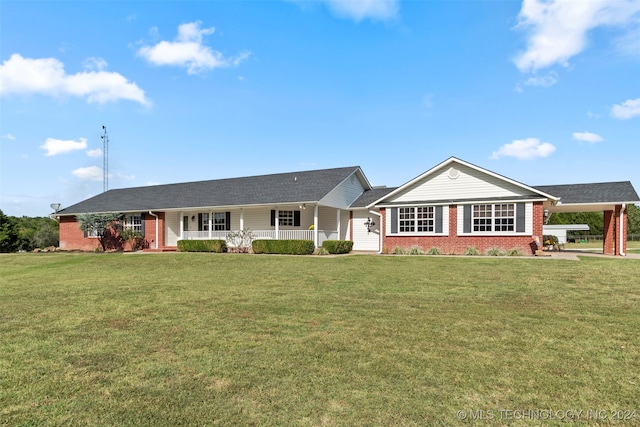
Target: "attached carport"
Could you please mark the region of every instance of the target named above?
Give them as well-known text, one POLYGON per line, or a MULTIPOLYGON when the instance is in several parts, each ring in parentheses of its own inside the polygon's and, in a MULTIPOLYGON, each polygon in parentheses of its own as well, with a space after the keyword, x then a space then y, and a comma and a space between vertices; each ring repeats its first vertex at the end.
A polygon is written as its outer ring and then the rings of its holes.
POLYGON ((544 207, 549 213, 570 212, 595 212, 600 211, 604 212, 603 243, 603 254, 625 256, 626 252, 627 232, 627 205, 640 203, 640 199, 630 181, 615 182, 583 184, 538 186, 534 188, 557 197, 559 201, 554 204, 548 201, 544 207))

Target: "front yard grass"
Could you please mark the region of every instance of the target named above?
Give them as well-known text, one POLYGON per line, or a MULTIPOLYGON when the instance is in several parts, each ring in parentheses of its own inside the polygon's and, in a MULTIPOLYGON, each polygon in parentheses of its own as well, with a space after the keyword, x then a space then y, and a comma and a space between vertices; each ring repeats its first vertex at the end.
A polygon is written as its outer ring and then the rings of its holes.
MULTIPOLYGON (((580 262, 529 258, 402 257, 361 255, 336 257, 313 257, 175 253, 171 254, 21 254, 0 256, 0 425, 266 425, 404 425, 541 424, 541 420, 517 418, 516 410, 584 411, 576 425, 593 425, 586 411, 629 411, 629 425, 640 424, 640 260, 584 257, 580 262)), ((544 425, 563 424, 561 419, 550 419, 544 425)))

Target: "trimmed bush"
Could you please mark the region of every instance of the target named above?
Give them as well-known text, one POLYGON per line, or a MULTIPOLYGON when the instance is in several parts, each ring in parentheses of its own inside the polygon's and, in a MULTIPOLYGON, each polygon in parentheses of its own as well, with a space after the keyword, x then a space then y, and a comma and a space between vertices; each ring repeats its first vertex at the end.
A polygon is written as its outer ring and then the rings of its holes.
POLYGON ((227 246, 225 240, 179 240, 177 243, 178 251, 183 252, 211 252, 220 253, 227 252, 227 246))
POLYGON ((353 241, 347 240, 327 240, 322 243, 322 248, 326 249, 330 254, 344 254, 348 253, 352 250, 353 246, 353 241))
POLYGON ((418 246, 414 246, 409 249, 409 255, 424 255, 424 251, 419 247, 418 246))
POLYGON ((442 255, 442 252, 440 248, 436 247, 431 247, 427 252, 428 255, 442 255))
POLYGON ((255 254, 279 254, 302 255, 309 255, 313 253, 315 248, 314 246, 314 242, 310 240, 254 240, 252 244, 252 249, 255 254))
POLYGON ((390 253, 397 255, 406 255, 407 253, 407 252, 404 248, 400 247, 394 247, 393 251, 390 253))

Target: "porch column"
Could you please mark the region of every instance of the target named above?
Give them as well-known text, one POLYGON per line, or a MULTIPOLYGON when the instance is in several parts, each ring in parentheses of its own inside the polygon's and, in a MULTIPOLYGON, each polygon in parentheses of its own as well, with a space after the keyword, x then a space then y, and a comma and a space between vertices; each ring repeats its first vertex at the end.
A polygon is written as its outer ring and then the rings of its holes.
POLYGON ((208 239, 211 240, 212 238, 212 218, 213 214, 210 210, 209 212, 208 217, 208 239))
POLYGON ((277 205, 275 208, 275 239, 278 240, 279 240, 279 211, 277 205))
POLYGON ((337 233, 338 235, 337 240, 340 240, 341 238, 341 210, 339 209, 337 209, 337 215, 336 219, 337 223, 337 233))
POLYGON ((618 256, 626 256, 627 231, 627 227, 628 223, 627 218, 627 213, 626 206, 620 205, 616 205, 614 213, 615 223, 614 231, 615 237, 614 241, 616 242, 614 249, 614 254, 618 256))
POLYGON ((182 211, 179 213, 180 217, 179 223, 180 231, 180 240, 183 240, 184 238, 184 212, 182 211))
POLYGON ((314 233, 314 243, 315 247, 318 247, 318 204, 315 204, 314 207, 314 233))
POLYGON ((240 208, 240 230, 244 230, 244 221, 243 212, 243 208, 240 208))
POLYGON ((604 216, 603 239, 603 253, 607 255, 613 255, 615 242, 614 211, 604 211, 604 216))

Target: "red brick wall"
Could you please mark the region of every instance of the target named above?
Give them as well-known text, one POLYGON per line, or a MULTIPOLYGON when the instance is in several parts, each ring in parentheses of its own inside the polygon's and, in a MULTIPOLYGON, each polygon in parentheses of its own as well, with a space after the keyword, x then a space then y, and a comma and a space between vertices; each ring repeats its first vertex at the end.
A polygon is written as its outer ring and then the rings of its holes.
MULTIPOLYGON (((60 219, 59 236, 60 242, 60 248, 66 250, 76 250, 91 251, 102 248, 97 238, 85 238, 83 232, 79 227, 75 216, 62 216, 60 219)), ((158 237, 158 247, 163 248, 165 240, 165 214, 162 212, 158 214, 158 236, 156 236, 155 217, 146 213, 144 221, 145 233, 145 247, 154 248, 156 239, 158 237)), ((114 235, 107 239, 107 250, 132 250, 128 243, 123 245, 121 241, 115 233, 114 235)))
POLYGON ((614 246, 616 241, 615 234, 615 219, 613 211, 604 211, 603 239, 603 254, 614 255, 614 246))
MULTIPOLYGON (((392 252, 394 248, 399 247, 406 249, 417 247, 424 251, 437 247, 445 254, 463 254, 468 247, 476 247, 481 253, 485 253, 488 249, 498 248, 504 251, 517 248, 522 254, 533 255, 531 244, 535 235, 542 236, 543 216, 543 202, 535 202, 533 208, 533 235, 503 236, 457 236, 457 205, 449 205, 449 236, 397 236, 383 235, 383 252, 387 253, 392 252)), ((381 210, 384 225, 386 222, 386 210, 381 210)))

